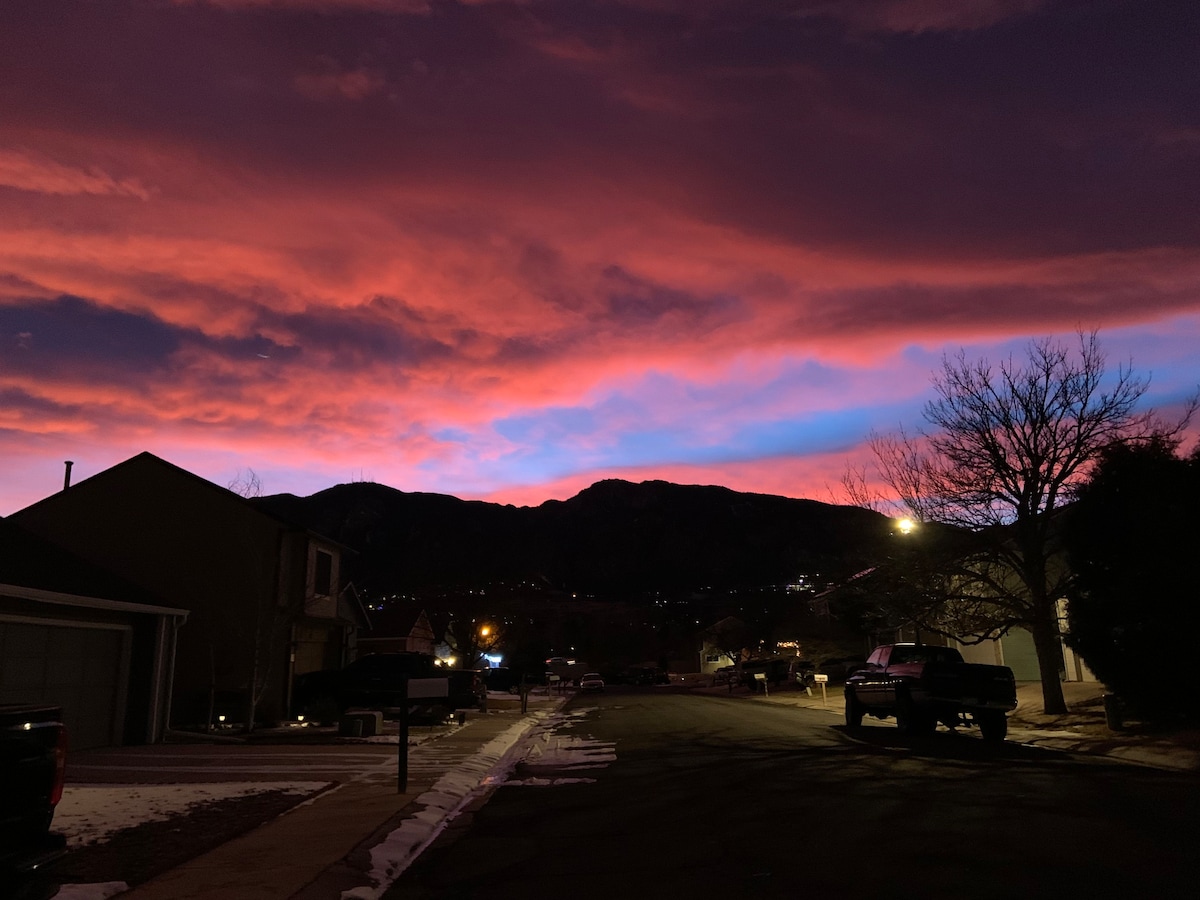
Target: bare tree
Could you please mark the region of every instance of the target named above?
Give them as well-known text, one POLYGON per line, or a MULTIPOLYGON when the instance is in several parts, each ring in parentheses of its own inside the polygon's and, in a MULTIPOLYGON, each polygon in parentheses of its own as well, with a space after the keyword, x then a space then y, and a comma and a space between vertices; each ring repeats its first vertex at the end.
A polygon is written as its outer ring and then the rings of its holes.
POLYGON ((504 633, 497 620, 487 619, 480 621, 473 617, 468 619, 453 620, 450 624, 446 636, 447 643, 460 659, 462 668, 477 668, 483 661, 484 656, 493 652, 503 641, 504 633))
POLYGON ((251 467, 244 470, 239 468, 233 479, 228 482, 226 486, 228 490, 244 498, 250 499, 261 496, 263 489, 261 480, 251 467))
POLYGON ((1017 626, 1030 630, 1036 648, 1046 713, 1066 712, 1059 672, 1062 657, 1057 601, 1065 595, 1071 575, 1063 559, 1054 512, 1068 500, 1104 450, 1118 442, 1139 442, 1181 433, 1196 406, 1193 400, 1181 421, 1171 426, 1136 408, 1150 384, 1124 365, 1110 375, 1096 333, 1080 333, 1077 349, 1048 338, 1029 343, 1024 360, 1007 359, 994 368, 987 360, 969 361, 963 352, 946 358, 932 382, 937 396, 923 410, 928 428, 918 434, 872 435, 870 442, 881 477, 915 518, 955 526, 971 534, 970 547, 942 570, 941 578, 921 580, 927 606, 920 614, 939 631, 970 629, 968 640, 1000 635, 1017 626))

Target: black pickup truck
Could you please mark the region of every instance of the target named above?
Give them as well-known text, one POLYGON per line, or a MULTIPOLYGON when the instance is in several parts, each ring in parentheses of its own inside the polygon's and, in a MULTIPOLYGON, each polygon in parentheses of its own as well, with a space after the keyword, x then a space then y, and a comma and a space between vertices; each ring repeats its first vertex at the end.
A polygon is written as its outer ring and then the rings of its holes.
POLYGON ((902 643, 877 647, 864 665, 848 676, 845 688, 845 720, 849 729, 859 727, 865 714, 881 718, 895 716, 900 730, 915 735, 931 733, 940 721, 949 727, 977 724, 985 741, 1003 741, 1007 733, 1007 713, 1016 707, 1015 680, 1010 668, 1002 666, 966 663, 954 648, 902 643))
POLYGON ((380 710, 386 713, 400 710, 403 705, 402 697, 408 696, 408 714, 415 718, 426 718, 460 709, 481 707, 487 694, 480 674, 469 670, 450 669, 438 666, 432 655, 410 652, 368 654, 358 658, 342 669, 307 673, 296 679, 293 695, 293 710, 322 722, 332 721, 350 709, 380 710))
POLYGON ((65 853, 65 839, 50 830, 55 808, 61 797, 64 781, 67 735, 61 719, 61 709, 52 706, 0 704, 0 896, 17 896, 25 879, 65 853))

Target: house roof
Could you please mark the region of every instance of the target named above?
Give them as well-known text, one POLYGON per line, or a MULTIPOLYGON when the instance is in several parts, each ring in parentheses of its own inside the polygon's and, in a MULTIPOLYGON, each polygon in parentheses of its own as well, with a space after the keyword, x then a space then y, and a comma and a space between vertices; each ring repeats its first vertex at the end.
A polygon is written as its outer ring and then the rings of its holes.
MULTIPOLYGON (((217 492, 229 502, 242 504, 259 515, 293 531, 303 532, 343 551, 353 552, 350 548, 327 536, 314 531, 303 524, 286 518, 269 510, 262 505, 163 459, 146 450, 130 458, 76 482, 64 490, 69 491, 96 479, 102 479, 147 466, 157 467, 167 471, 174 477, 182 478, 213 492, 217 492)), ((53 502, 60 492, 56 492, 18 511, 17 515, 53 502)))
POLYGON ((429 621, 425 610, 414 605, 397 604, 386 606, 382 609, 371 611, 369 632, 372 637, 407 637, 428 636, 431 640, 437 636, 429 621))
POLYGON ((0 584, 75 596, 128 602, 151 606, 163 606, 163 599, 102 568, 85 561, 52 543, 27 531, 8 519, 0 518, 0 584))

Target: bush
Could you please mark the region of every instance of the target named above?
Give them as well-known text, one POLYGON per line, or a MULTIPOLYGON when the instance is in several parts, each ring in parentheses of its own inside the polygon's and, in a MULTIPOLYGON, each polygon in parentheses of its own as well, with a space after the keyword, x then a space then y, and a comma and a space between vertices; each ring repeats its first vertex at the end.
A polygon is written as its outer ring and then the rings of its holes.
POLYGON ((1194 669, 1194 636, 1200 632, 1200 595, 1194 558, 1200 543, 1200 454, 1181 459, 1170 444, 1162 441, 1138 447, 1118 446, 1108 452, 1065 516, 1064 538, 1077 583, 1069 598, 1069 643, 1093 671, 1139 718, 1162 720, 1183 714, 1194 717, 1200 714, 1200 693, 1189 673, 1194 669))

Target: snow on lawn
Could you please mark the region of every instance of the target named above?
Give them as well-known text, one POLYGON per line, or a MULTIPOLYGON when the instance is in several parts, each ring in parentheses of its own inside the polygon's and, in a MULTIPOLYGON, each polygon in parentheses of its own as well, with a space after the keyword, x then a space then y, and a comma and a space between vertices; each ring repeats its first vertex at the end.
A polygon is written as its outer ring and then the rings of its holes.
POLYGON ((103 842, 117 832, 145 822, 162 821, 195 806, 270 791, 280 791, 301 796, 313 793, 326 786, 326 782, 239 782, 233 783, 172 784, 160 785, 68 785, 56 810, 52 828, 65 835, 70 849, 103 842))
POLYGON ((64 884, 54 896, 55 900, 105 900, 128 890, 129 886, 125 881, 87 884, 64 884))

